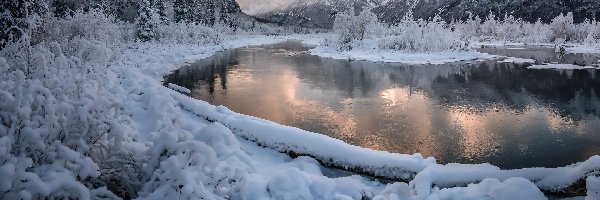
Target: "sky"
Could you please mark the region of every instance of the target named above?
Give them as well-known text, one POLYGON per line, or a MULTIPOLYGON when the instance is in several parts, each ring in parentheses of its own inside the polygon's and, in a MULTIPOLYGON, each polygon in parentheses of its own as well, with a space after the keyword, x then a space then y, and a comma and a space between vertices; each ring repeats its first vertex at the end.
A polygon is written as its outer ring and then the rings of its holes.
POLYGON ((269 11, 276 8, 283 6, 290 2, 292 0, 236 0, 241 7, 244 12, 248 14, 257 14, 263 12, 269 11))

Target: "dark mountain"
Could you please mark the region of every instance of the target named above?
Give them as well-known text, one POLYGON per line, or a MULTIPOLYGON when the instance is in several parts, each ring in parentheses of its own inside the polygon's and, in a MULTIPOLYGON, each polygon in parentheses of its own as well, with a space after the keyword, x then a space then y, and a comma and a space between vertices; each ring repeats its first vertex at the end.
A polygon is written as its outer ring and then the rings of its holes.
POLYGON ((364 7, 371 6, 374 13, 377 14, 381 21, 392 24, 397 23, 407 12, 412 11, 414 17, 418 18, 429 19, 438 14, 444 19, 449 21, 455 19, 466 19, 471 14, 481 17, 483 19, 491 13, 499 17, 502 17, 507 14, 532 22, 536 21, 540 19, 544 22, 549 22, 555 17, 562 13, 573 12, 576 23, 588 19, 600 19, 600 0, 407 0, 380 0, 376 1, 370 0, 345 0, 341 1, 327 0, 315 0, 310 2, 294 3, 284 9, 260 15, 259 18, 283 24, 313 27, 328 28, 332 28, 335 14, 341 11, 345 11, 353 7, 361 11, 364 7))

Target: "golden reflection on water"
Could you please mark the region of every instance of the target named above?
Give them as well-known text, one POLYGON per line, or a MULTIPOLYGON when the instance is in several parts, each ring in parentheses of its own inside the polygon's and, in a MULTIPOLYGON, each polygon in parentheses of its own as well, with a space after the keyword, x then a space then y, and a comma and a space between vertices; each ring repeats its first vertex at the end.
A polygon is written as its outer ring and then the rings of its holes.
POLYGON ((497 147, 501 141, 500 137, 492 132, 488 126, 494 123, 489 123, 497 118, 497 113, 488 111, 483 113, 475 113, 465 109, 456 108, 448 111, 451 121, 459 127, 461 133, 460 137, 461 157, 468 159, 472 159, 484 155, 490 155, 494 153, 496 145, 497 147))
POLYGON ((420 153, 426 156, 438 155, 437 141, 432 133, 432 113, 434 109, 431 101, 423 92, 413 91, 408 87, 396 87, 387 89, 381 91, 379 95, 384 102, 385 106, 383 111, 388 118, 406 121, 399 127, 389 127, 393 129, 399 128, 391 131, 400 134, 413 133, 404 140, 411 140, 407 143, 414 145, 406 149, 417 149, 409 153, 420 153))
MULTIPOLYGON (((524 135, 511 139, 504 138, 498 131, 527 134, 526 129, 533 127, 548 127, 552 133, 558 133, 569 127, 573 127, 573 120, 567 117, 562 117, 555 112, 532 105, 520 113, 502 105, 495 105, 491 108, 479 109, 466 106, 441 106, 424 92, 406 87, 395 87, 381 90, 377 96, 384 106, 379 110, 361 110, 355 106, 361 102, 361 98, 344 98, 337 101, 340 106, 332 107, 331 103, 320 99, 310 99, 316 95, 309 94, 314 89, 302 81, 293 70, 286 70, 292 67, 278 62, 277 67, 283 68, 278 76, 257 77, 252 70, 239 70, 232 72, 228 82, 231 88, 241 89, 252 84, 267 84, 259 87, 264 89, 258 99, 247 99, 256 103, 249 105, 259 105, 260 109, 228 103, 228 99, 243 98, 232 94, 215 96, 215 101, 223 102, 237 111, 267 119, 279 123, 294 126, 299 126, 308 121, 319 121, 311 131, 327 130, 327 135, 347 141, 366 148, 404 153, 420 153, 426 156, 440 157, 446 153, 441 146, 447 146, 449 141, 456 140, 457 146, 451 147, 457 156, 467 160, 478 161, 483 157, 492 156, 502 150, 502 146, 511 143, 521 152, 528 152, 529 139, 524 135), (380 132, 377 120, 383 118, 402 121, 399 126, 387 127, 392 130, 380 132), (400 144, 389 139, 395 135, 405 140, 400 144), (445 128, 448 132, 439 132, 445 128), (287 104, 274 103, 283 101, 287 104), (450 136, 451 132, 459 134, 450 136), (531 123, 543 125, 532 125, 531 123)), ((215 92, 225 92, 220 87, 215 92)))

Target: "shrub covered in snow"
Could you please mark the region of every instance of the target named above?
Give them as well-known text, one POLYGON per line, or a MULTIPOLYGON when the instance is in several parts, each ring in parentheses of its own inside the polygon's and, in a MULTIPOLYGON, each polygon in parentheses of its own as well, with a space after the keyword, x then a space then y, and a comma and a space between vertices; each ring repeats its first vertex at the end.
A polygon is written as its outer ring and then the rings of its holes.
POLYGON ((443 21, 439 16, 430 21, 422 20, 414 20, 410 13, 403 18, 397 25, 386 28, 387 25, 380 23, 375 15, 370 10, 366 9, 356 16, 348 12, 341 13, 336 16, 334 27, 335 37, 326 43, 342 51, 347 51, 355 49, 386 50, 396 50, 422 52, 457 51, 466 50, 466 42, 463 42, 459 32, 453 31, 451 25, 443 21))
POLYGON ((335 19, 334 28, 334 32, 337 37, 332 40, 334 40, 332 45, 334 45, 340 50, 351 50, 357 46, 361 46, 360 41, 367 39, 373 39, 379 36, 383 36, 382 31, 386 31, 383 27, 378 21, 377 16, 368 9, 363 11, 357 16, 350 12, 345 12, 337 14, 335 19))
POLYGON ((459 51, 467 50, 467 43, 461 39, 460 33, 452 30, 451 26, 445 22, 438 16, 429 21, 423 20, 422 19, 416 20, 409 14, 402 19, 397 25, 391 28, 391 33, 380 41, 380 49, 403 50, 421 52, 459 51))
POLYGON ((600 27, 598 23, 594 20, 587 20, 581 23, 575 24, 572 13, 568 13, 554 18, 550 24, 544 24, 539 20, 534 23, 526 22, 520 19, 517 19, 510 15, 506 15, 501 18, 491 14, 483 20, 477 17, 473 17, 461 22, 455 22, 454 25, 464 38, 481 42, 506 42, 529 43, 563 43, 563 42, 592 44, 598 43, 598 34, 600 27))
POLYGON ((551 25, 550 23, 551 36, 551 40, 556 41, 556 40, 560 40, 571 41, 576 39, 577 38, 576 31, 576 25, 573 24, 573 17, 572 13, 568 13, 565 15, 560 15, 553 19, 551 25))
POLYGON ((199 24, 187 23, 170 23, 166 24, 159 24, 156 29, 158 36, 158 41, 166 43, 191 44, 215 44, 221 41, 222 37, 222 34, 207 26, 199 24))
POLYGON ((110 50, 103 45, 83 39, 72 39, 63 46, 55 42, 42 42, 34 46, 29 46, 30 37, 26 34, 19 42, 10 44, 0 52, 0 68, 2 72, 0 84, 1 99, 0 112, 0 136, 4 149, 0 156, 0 165, 2 169, 2 189, 3 198, 13 199, 24 198, 90 198, 93 194, 115 196, 105 190, 106 185, 96 184, 102 177, 99 161, 114 156, 113 151, 119 150, 119 145, 124 138, 123 125, 130 120, 121 110, 121 104, 109 95, 109 91, 102 83, 111 54, 110 50))
POLYGON ((582 33, 586 35, 584 40, 583 41, 584 44, 599 44, 600 42, 600 22, 599 22, 595 20, 589 21, 584 22, 583 25, 584 32, 582 33))
POLYGON ((42 22, 38 28, 32 31, 32 44, 36 44, 48 41, 55 41, 62 45, 66 45, 70 41, 78 39, 83 39, 96 42, 105 46, 109 49, 120 49, 125 43, 136 39, 135 28, 132 24, 120 21, 98 9, 93 9, 89 11, 78 10, 71 15, 59 18, 51 14, 44 16, 42 22))

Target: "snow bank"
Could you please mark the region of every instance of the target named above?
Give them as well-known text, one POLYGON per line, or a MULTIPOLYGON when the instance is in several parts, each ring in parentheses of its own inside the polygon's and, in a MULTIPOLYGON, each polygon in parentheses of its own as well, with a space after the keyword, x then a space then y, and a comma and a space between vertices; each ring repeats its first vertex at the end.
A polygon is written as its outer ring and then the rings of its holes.
POLYGON ((600 45, 598 44, 591 44, 589 45, 570 45, 565 48, 567 53, 576 53, 595 54, 600 54, 600 45))
POLYGON ((445 189, 434 188, 432 194, 428 199, 432 200, 453 199, 484 199, 507 200, 523 199, 532 200, 545 200, 547 199, 541 191, 530 181, 524 178, 512 177, 502 182, 497 179, 491 178, 485 179, 479 183, 475 184, 470 184, 466 187, 444 188, 445 189))
POLYGON ((535 60, 533 59, 528 59, 512 57, 508 57, 505 59, 497 62, 502 63, 511 63, 520 64, 531 63, 535 63, 535 60))
POLYGON ((483 59, 490 59, 495 57, 495 56, 483 53, 473 51, 459 52, 454 52, 450 51, 444 52, 432 52, 422 53, 397 50, 387 50, 365 49, 357 49, 346 51, 337 51, 334 47, 320 46, 310 50, 310 54, 333 59, 358 60, 365 60, 377 62, 392 62, 410 64, 440 64, 463 61, 467 61, 483 59))
POLYGON ((237 135, 249 140, 256 142, 260 145, 275 149, 281 152, 285 152, 300 155, 309 155, 326 164, 351 170, 366 173, 391 179, 410 180, 420 171, 430 165, 435 164, 435 159, 431 158, 424 158, 419 154, 411 155, 407 155, 371 150, 351 145, 337 139, 331 138, 327 136, 277 124, 272 122, 253 117, 235 113, 222 106, 216 107, 204 102, 199 102, 186 96, 183 96, 176 93, 172 93, 173 98, 181 104, 182 108, 191 112, 210 121, 215 121, 223 124, 233 131, 237 135))
POLYGON ((186 94, 192 93, 190 92, 192 91, 187 88, 171 83, 169 83, 168 86, 169 88, 179 92, 188 93, 186 94))
POLYGON ((589 66, 584 66, 569 64, 543 64, 539 65, 533 65, 528 67, 528 69, 553 69, 572 70, 591 69, 597 69, 597 67, 589 66))
POLYGON ((594 176, 589 176, 586 181, 587 189, 587 196, 585 200, 595 200, 600 199, 600 177, 594 176))
POLYGON ((510 170, 502 170, 498 167, 487 164, 479 164, 475 165, 465 164, 456 164, 438 165, 430 166, 418 174, 410 184, 416 193, 416 199, 427 199, 432 193, 433 186, 443 188, 449 188, 463 185, 466 183, 476 183, 485 179, 492 178, 500 180, 506 180, 512 177, 521 177, 530 180, 539 188, 545 191, 556 192, 561 191, 572 185, 579 180, 584 179, 588 176, 600 171, 600 156, 595 156, 584 162, 565 167, 555 168, 530 168, 510 170))

